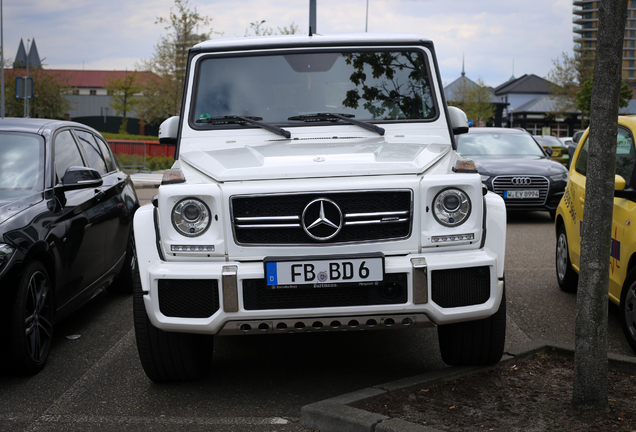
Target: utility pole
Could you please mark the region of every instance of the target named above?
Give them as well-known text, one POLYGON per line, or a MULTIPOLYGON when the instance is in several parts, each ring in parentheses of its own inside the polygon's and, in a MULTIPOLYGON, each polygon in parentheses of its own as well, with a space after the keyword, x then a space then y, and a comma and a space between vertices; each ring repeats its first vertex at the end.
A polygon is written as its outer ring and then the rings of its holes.
POLYGON ((369 4, 369 0, 367 0, 366 5, 366 15, 365 30, 365 34, 368 30, 368 18, 369 4))
POLYGON ((5 114, 5 104, 4 71, 4 58, 3 35, 3 7, 2 0, 0 0, 0 84, 1 89, 0 92, 0 118, 4 118, 5 114))
POLYGON ((310 0, 310 11, 309 18, 310 34, 313 34, 317 33, 317 25, 316 20, 317 22, 316 13, 316 4, 317 0, 310 0))
POLYGON ((29 66, 29 55, 30 49, 29 47, 30 39, 27 39, 26 62, 26 76, 24 86, 25 103, 24 104, 24 118, 27 118, 29 114, 28 88, 29 66))

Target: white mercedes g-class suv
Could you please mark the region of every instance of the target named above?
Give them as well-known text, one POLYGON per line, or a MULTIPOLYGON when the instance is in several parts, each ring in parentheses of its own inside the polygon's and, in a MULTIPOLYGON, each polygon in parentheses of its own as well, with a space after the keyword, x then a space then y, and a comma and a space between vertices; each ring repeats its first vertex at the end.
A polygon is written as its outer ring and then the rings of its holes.
POLYGON ((473 163, 457 155, 454 135, 468 131, 465 113, 446 105, 433 42, 414 35, 364 34, 330 36, 317 35, 245 38, 204 42, 190 49, 181 113, 160 125, 160 141, 176 143, 176 163, 165 174, 153 203, 138 209, 134 220, 137 266, 134 301, 135 328, 140 359, 148 378, 158 382, 191 380, 204 376, 211 368, 213 336, 244 335, 437 326, 441 358, 450 366, 497 363, 503 352, 506 319, 504 271, 506 212, 502 198, 485 190, 473 163))

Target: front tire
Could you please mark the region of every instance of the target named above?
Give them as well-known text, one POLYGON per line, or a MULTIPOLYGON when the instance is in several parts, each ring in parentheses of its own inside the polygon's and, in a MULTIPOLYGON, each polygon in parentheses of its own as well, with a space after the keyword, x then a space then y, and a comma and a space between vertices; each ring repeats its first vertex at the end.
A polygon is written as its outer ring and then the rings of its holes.
POLYGON ((133 302, 134 314, 134 324, 138 351, 142 366, 147 376, 156 383, 182 382, 197 380, 206 376, 210 372, 213 352, 213 336, 207 335, 167 332, 153 326, 149 319, 145 308, 138 266, 136 266, 133 274, 134 282, 133 302))
POLYGON ((26 266, 18 281, 18 285, 11 312, 9 327, 9 364, 11 369, 18 374, 33 375, 43 369, 50 353, 53 333, 53 318, 52 291, 49 276, 44 266, 40 262, 34 261, 26 266))
POLYGON ((577 291, 578 283, 578 275, 574 270, 571 264, 569 253, 569 245, 564 225, 562 223, 558 228, 557 233, 556 254, 555 252, 556 262, 556 273, 558 283, 562 291, 573 293, 577 291))
POLYGON ((620 302, 620 320, 627 340, 632 349, 636 352, 636 269, 634 269, 629 272, 623 285, 620 302))
POLYGON ((438 326, 438 338, 441 355, 444 362, 449 365, 456 366, 472 366, 493 364, 499 361, 503 354, 505 340, 506 320, 506 300, 505 285, 499 308, 495 314, 485 319, 473 321, 442 325, 438 326))

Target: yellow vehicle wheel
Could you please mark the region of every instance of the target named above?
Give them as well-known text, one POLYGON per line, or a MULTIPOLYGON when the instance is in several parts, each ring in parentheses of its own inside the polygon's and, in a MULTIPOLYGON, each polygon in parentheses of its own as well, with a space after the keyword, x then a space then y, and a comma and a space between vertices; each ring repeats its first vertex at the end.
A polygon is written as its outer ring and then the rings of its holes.
POLYGON ((636 352, 636 269, 632 269, 628 274, 624 283, 623 286, 620 303, 620 318, 624 332, 628 342, 633 350, 636 352))
POLYGON ((564 225, 560 225, 557 231, 556 258, 556 270, 558 283, 561 289, 566 292, 576 292, 578 284, 578 275, 572 267, 569 255, 569 248, 567 236, 564 225))

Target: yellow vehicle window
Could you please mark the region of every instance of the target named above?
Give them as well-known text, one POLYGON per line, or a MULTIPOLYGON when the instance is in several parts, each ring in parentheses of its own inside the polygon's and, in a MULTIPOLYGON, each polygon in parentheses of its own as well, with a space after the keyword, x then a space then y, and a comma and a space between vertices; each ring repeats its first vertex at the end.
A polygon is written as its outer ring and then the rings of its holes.
MULTIPOLYGON (((626 182, 626 187, 629 187, 632 182, 632 177, 634 165, 636 161, 636 154, 633 137, 629 130, 619 126, 617 136, 616 163, 616 173, 624 178, 626 182)), ((586 139, 581 150, 574 169, 580 174, 585 176, 587 171, 588 151, 589 139, 586 139)))

